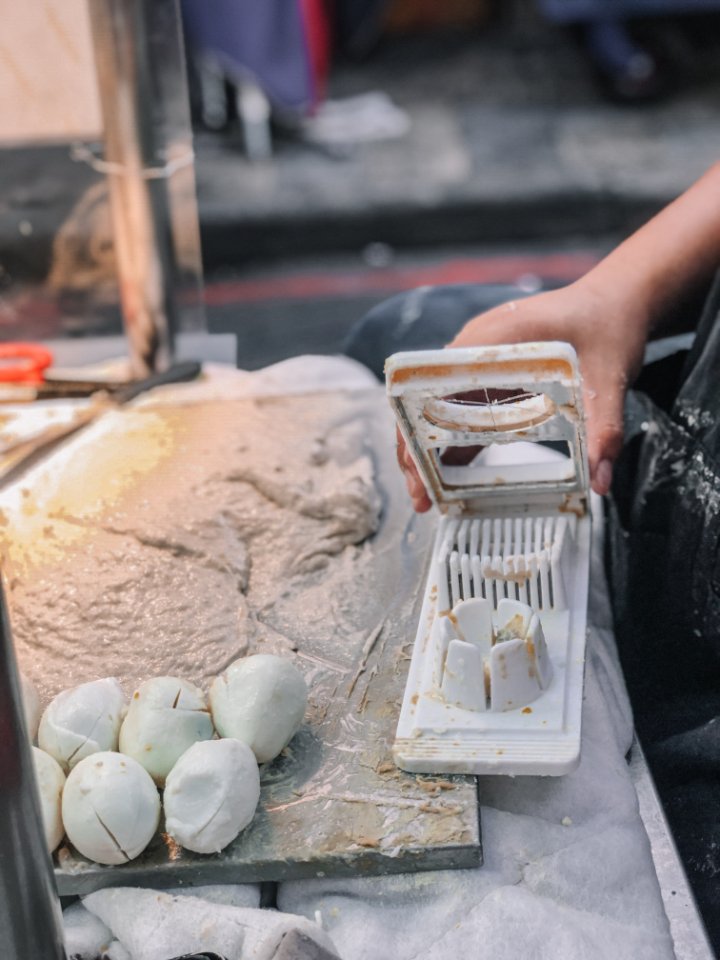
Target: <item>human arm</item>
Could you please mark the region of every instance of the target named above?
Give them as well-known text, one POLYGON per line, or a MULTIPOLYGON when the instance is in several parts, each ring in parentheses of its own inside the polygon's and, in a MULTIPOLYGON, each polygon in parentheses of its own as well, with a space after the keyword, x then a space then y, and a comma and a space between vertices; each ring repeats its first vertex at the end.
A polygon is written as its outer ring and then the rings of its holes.
MULTIPOLYGON (((582 278, 566 287, 502 305, 471 319, 448 346, 459 347, 556 339, 571 343, 578 353, 584 384, 584 401, 587 414, 588 450, 592 487, 600 495, 608 492, 612 478, 612 466, 622 447, 622 416, 625 391, 641 369, 645 344, 651 333, 661 333, 664 320, 687 290, 708 279, 720 264, 720 164, 716 164, 693 186, 609 254, 582 278)), ((432 506, 405 445, 399 436, 398 457, 415 510, 424 512, 432 506)))

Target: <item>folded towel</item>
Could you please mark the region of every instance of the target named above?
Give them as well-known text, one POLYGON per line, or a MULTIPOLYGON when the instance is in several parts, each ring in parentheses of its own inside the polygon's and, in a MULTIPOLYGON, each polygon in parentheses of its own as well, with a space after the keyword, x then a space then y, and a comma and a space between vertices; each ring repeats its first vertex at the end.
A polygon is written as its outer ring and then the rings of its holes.
POLYGON ((212 952, 227 960, 338 960, 331 940, 318 925, 303 917, 235 904, 254 897, 255 887, 230 887, 169 893, 147 889, 123 888, 100 890, 85 897, 82 904, 75 904, 64 912, 67 953, 72 960, 168 960, 195 953, 212 952))

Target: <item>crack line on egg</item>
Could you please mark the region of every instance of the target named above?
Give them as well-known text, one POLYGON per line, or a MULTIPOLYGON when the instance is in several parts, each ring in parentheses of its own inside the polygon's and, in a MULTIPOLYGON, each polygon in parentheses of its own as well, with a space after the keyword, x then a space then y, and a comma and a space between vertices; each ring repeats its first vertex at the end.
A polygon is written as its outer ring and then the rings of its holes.
POLYGON ((84 741, 78 745, 74 751, 67 758, 66 762, 69 768, 72 761, 80 750, 84 748, 90 741, 94 733, 104 714, 104 709, 101 707, 96 717, 90 730, 86 735, 84 741))
POLYGON ((104 822, 96 810, 93 810, 95 816, 100 825, 105 831, 108 836, 117 849, 128 862, 132 859, 122 847, 117 839, 112 832, 104 822))
POLYGON ((186 715, 190 716, 198 714, 209 714, 210 710, 206 707, 199 707, 195 708, 191 707, 182 707, 184 706, 177 707, 171 706, 173 707, 153 707, 148 709, 152 712, 156 712, 160 713, 167 709, 173 709, 176 715, 186 715))
POLYGON ((209 818, 202 827, 197 830, 196 835, 198 837, 207 829, 220 812, 222 808, 224 798, 219 800, 215 810, 209 818))

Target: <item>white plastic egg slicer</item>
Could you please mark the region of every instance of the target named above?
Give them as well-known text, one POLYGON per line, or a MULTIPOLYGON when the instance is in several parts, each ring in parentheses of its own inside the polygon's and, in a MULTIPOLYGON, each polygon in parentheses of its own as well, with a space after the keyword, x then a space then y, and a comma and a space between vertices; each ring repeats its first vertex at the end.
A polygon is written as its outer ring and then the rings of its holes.
POLYGON ((576 354, 569 344, 549 342, 394 354, 386 363, 387 390, 402 434, 430 496, 440 515, 394 748, 396 764, 411 772, 440 773, 561 775, 579 762, 591 524, 582 394, 576 354))

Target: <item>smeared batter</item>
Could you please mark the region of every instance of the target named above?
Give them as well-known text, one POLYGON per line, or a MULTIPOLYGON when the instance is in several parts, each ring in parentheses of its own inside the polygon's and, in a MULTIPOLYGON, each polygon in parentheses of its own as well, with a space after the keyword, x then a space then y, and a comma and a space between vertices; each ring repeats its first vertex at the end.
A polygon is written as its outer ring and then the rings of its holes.
POLYGON ((28 478, 13 507, 6 504, 2 533, 11 585, 11 616, 20 662, 36 681, 43 697, 97 676, 99 647, 105 672, 132 686, 149 677, 171 673, 203 684, 248 650, 291 651, 299 631, 324 615, 366 562, 362 545, 378 527, 381 502, 364 442, 363 422, 351 417, 351 397, 326 397, 209 402, 182 407, 128 410, 112 414, 83 438, 71 459, 28 478))

